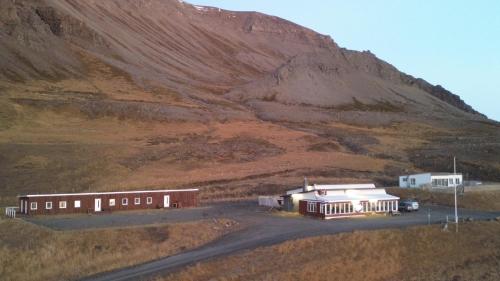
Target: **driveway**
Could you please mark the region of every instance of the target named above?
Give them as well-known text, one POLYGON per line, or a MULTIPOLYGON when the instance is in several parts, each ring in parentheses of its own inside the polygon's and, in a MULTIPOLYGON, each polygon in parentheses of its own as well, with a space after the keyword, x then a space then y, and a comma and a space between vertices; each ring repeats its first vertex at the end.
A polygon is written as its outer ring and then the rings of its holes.
MULTIPOLYGON (((382 216, 349 218, 324 221, 305 217, 293 217, 281 216, 268 212, 264 209, 256 206, 256 202, 222 203, 195 209, 119 213, 104 215, 61 217, 38 217, 26 219, 34 223, 61 230, 108 227, 115 227, 145 224, 181 222, 210 218, 228 218, 236 220, 241 224, 242 228, 202 247, 172 256, 135 266, 88 277, 82 280, 103 281, 116 281, 148 279, 157 275, 164 275, 194 263, 218 257, 229 255, 246 250, 279 243, 293 239, 358 230, 365 230, 391 228, 399 228, 427 224, 429 220, 428 215, 430 211, 430 222, 434 224, 444 221, 448 215, 451 221, 454 213, 452 208, 437 206, 423 206, 419 212, 405 213, 401 216, 389 217, 382 216)), ((478 220, 490 219, 500 215, 500 211, 495 213, 466 210, 461 209, 458 214, 463 218, 468 217, 478 220)))

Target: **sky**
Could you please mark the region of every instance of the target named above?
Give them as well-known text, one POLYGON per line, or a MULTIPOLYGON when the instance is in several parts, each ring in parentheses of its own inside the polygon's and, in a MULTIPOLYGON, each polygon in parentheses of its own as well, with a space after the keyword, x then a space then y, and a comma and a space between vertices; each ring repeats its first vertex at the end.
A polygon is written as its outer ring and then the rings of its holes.
POLYGON ((369 50, 380 58, 388 62, 407 74, 422 78, 433 84, 438 84, 458 95, 467 103, 480 112, 495 120, 500 121, 500 39, 500 1, 494 0, 469 1, 463 0, 418 1, 402 0, 270 0, 191 0, 192 4, 211 6, 238 11, 256 11, 281 17, 332 37, 334 41, 342 47, 355 50, 369 50))

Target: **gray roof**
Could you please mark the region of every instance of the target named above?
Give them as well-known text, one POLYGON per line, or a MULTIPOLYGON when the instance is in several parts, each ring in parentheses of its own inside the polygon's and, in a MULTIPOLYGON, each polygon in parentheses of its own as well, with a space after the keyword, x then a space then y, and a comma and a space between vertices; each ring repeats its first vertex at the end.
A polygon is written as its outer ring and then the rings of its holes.
MULTIPOLYGON (((430 172, 431 176, 446 176, 455 175, 454 173, 444 172, 431 172, 431 174, 430 172)), ((460 173, 456 173, 456 175, 463 175, 460 173)))
MULTIPOLYGON (((455 175, 454 173, 446 172, 428 172, 424 173, 419 173, 403 175, 400 177, 406 177, 418 175, 429 174, 432 176, 448 176, 455 175)), ((456 175, 463 175, 460 173, 456 173, 456 175)))

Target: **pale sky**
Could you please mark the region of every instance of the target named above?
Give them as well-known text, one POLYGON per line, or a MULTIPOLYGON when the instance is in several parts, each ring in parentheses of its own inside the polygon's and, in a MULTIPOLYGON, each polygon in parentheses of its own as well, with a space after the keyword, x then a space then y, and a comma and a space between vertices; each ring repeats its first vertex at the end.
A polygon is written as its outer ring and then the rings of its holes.
POLYGON ((500 91, 498 87, 500 83, 500 0, 467 1, 461 0, 418 1, 402 0, 275 0, 270 1, 256 0, 193 0, 189 3, 218 7, 230 10, 245 11, 256 11, 284 18, 314 30, 320 33, 329 35, 342 47, 355 50, 369 50, 380 58, 392 64, 400 70, 416 77, 422 78, 433 84, 439 84, 458 95, 475 109, 500 122, 500 91))

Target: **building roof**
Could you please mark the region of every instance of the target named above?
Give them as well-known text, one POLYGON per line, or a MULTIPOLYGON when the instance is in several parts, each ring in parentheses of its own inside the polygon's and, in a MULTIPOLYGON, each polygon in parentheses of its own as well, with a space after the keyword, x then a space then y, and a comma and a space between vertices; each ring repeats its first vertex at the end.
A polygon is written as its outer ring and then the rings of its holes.
POLYGON ((460 173, 455 173, 457 174, 446 172, 431 172, 431 174, 430 172, 431 176, 446 176, 459 175, 463 175, 460 173))
POLYGON ((167 190, 156 190, 136 191, 132 191, 110 192, 103 192, 81 193, 71 193, 49 194, 41 194, 21 195, 17 197, 38 197, 59 196, 76 196, 97 195, 106 195, 127 194, 152 193, 169 192, 181 192, 185 191, 188 192, 197 191, 200 189, 180 189, 174 190, 171 189, 167 190))
POLYGON ((399 197, 387 194, 384 188, 378 188, 376 189, 358 189, 342 190, 344 191, 338 190, 330 192, 326 195, 315 194, 315 196, 311 198, 305 198, 304 200, 312 201, 329 202, 369 201, 390 200, 398 200, 399 197))
POLYGON ((295 194, 302 192, 303 192, 303 187, 299 187, 301 188, 298 188, 286 191, 286 195, 290 195, 295 194))
POLYGON ((459 175, 463 175, 460 173, 455 173, 457 174, 446 172, 429 172, 425 173, 421 173, 415 174, 403 175, 399 177, 406 177, 418 175, 430 174, 432 176, 448 176, 459 175))
MULTIPOLYGON (((374 189, 376 188, 374 184, 348 184, 326 185, 321 185, 315 184, 311 186, 308 186, 309 190, 308 192, 312 191, 321 190, 342 190, 361 189, 374 189)), ((289 190, 285 193, 288 195, 304 192, 303 187, 302 187, 294 189, 290 190, 289 190)))
POLYGON ((391 200, 399 200, 399 197, 384 193, 366 194, 359 194, 351 193, 353 194, 345 193, 347 194, 332 195, 322 196, 318 196, 314 199, 304 199, 310 201, 318 201, 326 203, 342 202, 357 201, 368 201, 391 200))

